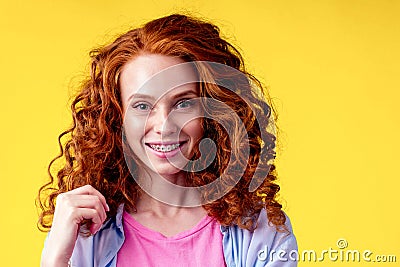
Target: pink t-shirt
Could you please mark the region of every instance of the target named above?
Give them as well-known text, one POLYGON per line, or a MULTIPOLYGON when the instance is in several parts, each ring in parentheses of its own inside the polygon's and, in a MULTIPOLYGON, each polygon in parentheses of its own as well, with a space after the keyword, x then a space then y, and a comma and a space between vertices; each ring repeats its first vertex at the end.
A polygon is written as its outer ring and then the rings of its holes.
POLYGON ((117 267, 137 266, 144 267, 148 266, 155 267, 173 266, 174 267, 200 266, 217 267, 225 266, 222 244, 222 234, 220 230, 220 224, 213 218, 209 216, 205 216, 195 227, 171 237, 167 237, 142 225, 126 212, 123 213, 123 222, 125 237, 125 241, 118 253, 117 258, 117 267))

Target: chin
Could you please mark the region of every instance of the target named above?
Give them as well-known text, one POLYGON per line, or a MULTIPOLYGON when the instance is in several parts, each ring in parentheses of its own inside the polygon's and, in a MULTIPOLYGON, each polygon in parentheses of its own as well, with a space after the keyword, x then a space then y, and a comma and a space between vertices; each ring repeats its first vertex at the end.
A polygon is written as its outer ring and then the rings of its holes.
POLYGON ((169 166, 164 166, 166 167, 161 166, 157 166, 155 169, 153 166, 152 171, 160 175, 165 176, 176 175, 182 172, 184 172, 183 171, 175 166, 171 165, 169 166))

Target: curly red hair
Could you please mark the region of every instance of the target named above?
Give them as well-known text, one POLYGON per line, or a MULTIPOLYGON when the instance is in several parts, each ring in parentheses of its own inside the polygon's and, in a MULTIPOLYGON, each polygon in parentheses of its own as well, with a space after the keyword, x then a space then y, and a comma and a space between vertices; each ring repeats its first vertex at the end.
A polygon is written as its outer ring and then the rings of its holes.
MULTIPOLYGON (((275 156, 275 135, 268 130, 273 122, 273 111, 272 106, 261 83, 252 75, 245 70, 243 58, 237 49, 221 37, 219 28, 212 24, 186 15, 174 14, 147 23, 143 27, 131 30, 120 36, 112 43, 91 52, 91 75, 84 83, 72 103, 73 126, 59 135, 60 154, 50 162, 48 169, 51 180, 39 189, 38 201, 41 211, 38 225, 41 230, 50 230, 55 209, 56 199, 59 194, 87 184, 92 185, 104 195, 110 207, 110 217, 115 215, 118 207, 123 202, 128 209, 134 210, 136 202, 141 191, 130 173, 124 158, 122 135, 123 113, 120 96, 119 79, 124 64, 141 54, 148 53, 178 57, 186 61, 205 61, 221 63, 240 71, 247 79, 238 79, 226 72, 222 75, 217 73, 212 73, 214 79, 228 82, 233 91, 214 84, 202 84, 199 96, 219 100, 235 111, 238 116, 230 116, 219 106, 205 107, 211 118, 218 118, 217 120, 203 119, 204 137, 212 139, 218 144, 216 158, 209 167, 199 173, 187 172, 192 186, 201 186, 211 182, 222 175, 225 184, 231 184, 235 186, 222 197, 203 206, 210 216, 214 217, 223 225, 235 225, 252 231, 256 226, 256 218, 262 208, 266 209, 269 220, 279 229, 284 229, 285 216, 276 197, 279 187, 274 181, 276 180, 275 165, 271 163, 275 156), (230 125, 243 124, 248 135, 245 141, 239 128, 229 135, 219 121, 223 121, 230 125), (54 163, 63 158, 63 164, 55 177, 51 174, 54 163), (242 142, 247 142, 251 152, 248 158, 243 159, 242 142), (250 192, 249 185, 254 178, 260 185, 256 191, 250 192), (236 185, 237 173, 242 173, 241 178, 236 185), (235 140, 229 140, 233 136, 235 140)), ((216 187, 202 194, 205 199, 212 198, 221 188, 216 187)))

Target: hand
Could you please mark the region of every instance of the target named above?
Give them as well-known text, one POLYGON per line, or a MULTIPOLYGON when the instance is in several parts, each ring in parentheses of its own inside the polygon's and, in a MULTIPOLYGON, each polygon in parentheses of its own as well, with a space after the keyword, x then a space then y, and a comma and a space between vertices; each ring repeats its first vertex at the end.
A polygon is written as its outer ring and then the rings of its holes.
POLYGON ((48 237, 42 256, 42 266, 68 266, 68 262, 72 254, 79 231, 79 227, 83 220, 91 220, 90 232, 94 234, 99 230, 107 217, 106 212, 108 212, 109 208, 103 195, 89 184, 61 194, 57 198, 55 211, 51 230, 48 237))

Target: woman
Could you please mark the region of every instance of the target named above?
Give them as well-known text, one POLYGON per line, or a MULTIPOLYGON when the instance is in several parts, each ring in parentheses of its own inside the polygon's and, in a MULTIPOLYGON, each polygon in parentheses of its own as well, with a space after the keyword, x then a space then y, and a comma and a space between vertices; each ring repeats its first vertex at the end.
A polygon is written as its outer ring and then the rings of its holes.
POLYGON ((147 23, 120 36, 112 43, 92 52, 91 74, 72 103, 73 126, 58 137, 62 153, 50 163, 49 169, 57 159, 64 159, 63 165, 55 177, 40 189, 39 200, 42 211, 39 222, 42 229, 50 230, 42 256, 42 266, 296 266, 295 256, 297 247, 290 223, 275 198, 280 186, 275 184, 275 167, 271 162, 275 156, 272 111, 260 82, 245 70, 243 59, 238 51, 220 36, 219 30, 215 25, 183 15, 173 14, 147 23))

